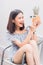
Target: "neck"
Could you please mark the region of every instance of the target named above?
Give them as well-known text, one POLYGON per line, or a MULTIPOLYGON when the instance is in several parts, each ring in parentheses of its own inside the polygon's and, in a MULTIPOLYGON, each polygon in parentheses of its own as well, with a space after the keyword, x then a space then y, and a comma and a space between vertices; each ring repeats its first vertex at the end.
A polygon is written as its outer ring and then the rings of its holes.
POLYGON ((16 27, 16 31, 20 31, 20 28, 18 27, 16 27))

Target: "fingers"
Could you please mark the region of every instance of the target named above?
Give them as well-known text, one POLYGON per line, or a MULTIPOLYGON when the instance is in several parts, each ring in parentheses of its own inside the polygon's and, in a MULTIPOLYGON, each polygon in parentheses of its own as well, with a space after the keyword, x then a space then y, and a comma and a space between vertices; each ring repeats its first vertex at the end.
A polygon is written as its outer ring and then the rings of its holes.
POLYGON ((34 32, 36 31, 36 27, 35 26, 31 26, 30 29, 33 33, 34 32))

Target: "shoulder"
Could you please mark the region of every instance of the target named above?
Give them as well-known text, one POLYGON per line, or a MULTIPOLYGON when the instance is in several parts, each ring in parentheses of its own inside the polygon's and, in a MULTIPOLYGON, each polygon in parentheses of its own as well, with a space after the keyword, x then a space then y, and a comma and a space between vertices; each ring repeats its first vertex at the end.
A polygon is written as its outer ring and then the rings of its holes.
POLYGON ((6 32, 6 36, 7 40, 8 40, 12 39, 16 37, 15 35, 10 33, 11 32, 6 32))

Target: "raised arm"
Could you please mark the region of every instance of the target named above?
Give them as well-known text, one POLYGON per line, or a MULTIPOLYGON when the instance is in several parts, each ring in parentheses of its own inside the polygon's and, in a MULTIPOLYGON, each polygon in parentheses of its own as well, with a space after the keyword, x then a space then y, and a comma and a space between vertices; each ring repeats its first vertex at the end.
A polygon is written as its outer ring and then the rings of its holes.
POLYGON ((17 40, 16 40, 11 41, 19 47, 23 47, 22 46, 30 42, 31 37, 33 33, 34 32, 30 30, 32 29, 30 29, 28 34, 24 41, 22 42, 21 42, 17 40))
POLYGON ((35 17, 34 21, 31 27, 30 28, 29 32, 27 36, 23 42, 21 42, 16 40, 14 41, 13 39, 13 43, 15 43, 18 47, 22 47, 24 45, 29 43, 31 38, 36 41, 37 41, 37 37, 36 34, 33 34, 36 30, 40 24, 40 18, 37 19, 37 17, 35 17))
POLYGON ((32 38, 33 41, 34 39, 37 43, 38 40, 38 37, 36 33, 33 33, 32 38))

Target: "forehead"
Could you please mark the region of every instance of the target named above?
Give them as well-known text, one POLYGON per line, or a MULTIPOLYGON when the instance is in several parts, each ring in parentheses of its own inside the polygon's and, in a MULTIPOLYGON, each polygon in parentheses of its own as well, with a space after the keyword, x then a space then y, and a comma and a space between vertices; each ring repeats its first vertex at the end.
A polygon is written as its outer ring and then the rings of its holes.
POLYGON ((16 17, 20 17, 24 16, 23 13, 19 13, 16 17))

